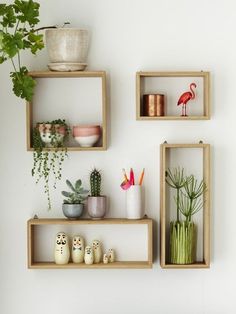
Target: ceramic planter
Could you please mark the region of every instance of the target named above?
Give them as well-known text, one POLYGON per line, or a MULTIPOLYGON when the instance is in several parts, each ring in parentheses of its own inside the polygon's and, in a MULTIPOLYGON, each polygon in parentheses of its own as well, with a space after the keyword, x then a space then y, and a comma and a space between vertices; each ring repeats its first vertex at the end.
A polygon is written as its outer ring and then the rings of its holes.
POLYGON ((145 212, 144 208, 143 193, 142 186, 140 185, 131 185, 126 191, 126 210, 127 218, 130 219, 142 219, 144 216, 145 212))
POLYGON ((196 254, 196 225, 192 222, 179 222, 175 221, 170 223, 170 262, 174 264, 191 264, 195 262, 196 254))
POLYGON ((48 66, 51 70, 60 71, 69 71, 84 70, 87 64, 88 44, 89 39, 87 30, 72 28, 58 28, 56 29, 47 29, 45 33, 46 41, 46 45, 48 52, 50 62, 48 66))
POLYGON ((89 196, 88 199, 88 212, 89 216, 93 219, 99 219, 104 218, 104 217, 106 213, 106 196, 89 196))
POLYGON ((101 135, 101 127, 98 125, 78 125, 73 127, 73 135, 75 139, 80 146, 83 147, 91 147, 95 145, 98 141, 101 135))
POLYGON ((84 206, 83 204, 63 204, 62 206, 63 214, 69 219, 77 219, 82 215, 84 206))
POLYGON ((41 139, 45 144, 46 147, 56 147, 60 145, 63 141, 66 133, 66 127, 63 125, 58 124, 54 125, 50 124, 46 124, 42 123, 43 124, 38 124, 38 128, 40 135, 41 139), (52 142, 52 136, 54 140, 53 144, 52 142))

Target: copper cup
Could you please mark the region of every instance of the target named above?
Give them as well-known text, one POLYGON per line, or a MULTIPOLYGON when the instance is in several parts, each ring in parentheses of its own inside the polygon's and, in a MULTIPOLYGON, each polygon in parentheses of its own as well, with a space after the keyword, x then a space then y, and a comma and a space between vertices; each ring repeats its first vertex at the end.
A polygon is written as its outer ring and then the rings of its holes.
POLYGON ((143 115, 152 117, 155 116, 164 116, 165 114, 165 108, 164 95, 162 94, 147 94, 143 95, 143 115))

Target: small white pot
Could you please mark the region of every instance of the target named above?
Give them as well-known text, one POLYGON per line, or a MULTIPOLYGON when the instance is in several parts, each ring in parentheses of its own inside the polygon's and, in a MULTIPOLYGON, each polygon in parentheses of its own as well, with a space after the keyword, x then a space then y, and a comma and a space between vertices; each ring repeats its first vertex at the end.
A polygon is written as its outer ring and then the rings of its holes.
POLYGON ((76 64, 86 64, 87 57, 88 51, 88 44, 89 40, 88 36, 88 32, 87 30, 72 28, 57 28, 55 29, 47 29, 45 33, 46 42, 46 46, 48 51, 49 59, 51 63, 57 63, 70 66, 69 63, 73 64, 73 68, 76 64))

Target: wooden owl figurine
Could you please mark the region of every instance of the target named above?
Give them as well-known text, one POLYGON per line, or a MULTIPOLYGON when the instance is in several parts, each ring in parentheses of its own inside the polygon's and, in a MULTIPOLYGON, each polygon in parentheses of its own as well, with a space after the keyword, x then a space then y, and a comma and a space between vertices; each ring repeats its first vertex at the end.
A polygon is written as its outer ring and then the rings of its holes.
POLYGON ((85 264, 89 265, 93 264, 94 260, 94 256, 92 247, 88 246, 86 246, 85 249, 84 260, 85 264))
POLYGON ((105 254, 103 256, 103 262, 104 264, 108 264, 108 256, 109 255, 105 254))
POLYGON ((94 256, 94 263, 100 263, 102 260, 102 245, 100 241, 98 240, 94 240, 92 244, 94 256))
POLYGON ((112 248, 108 250, 108 259, 110 263, 114 262, 115 260, 115 255, 114 248, 113 250, 112 248))
POLYGON ((54 255, 54 259, 56 264, 66 264, 69 262, 70 254, 69 248, 68 237, 64 232, 58 232, 56 236, 55 242, 54 255))
POLYGON ((84 238, 79 235, 75 235, 73 238, 72 243, 72 250, 71 255, 72 253, 72 259, 73 263, 82 263, 84 261, 85 243, 84 238))

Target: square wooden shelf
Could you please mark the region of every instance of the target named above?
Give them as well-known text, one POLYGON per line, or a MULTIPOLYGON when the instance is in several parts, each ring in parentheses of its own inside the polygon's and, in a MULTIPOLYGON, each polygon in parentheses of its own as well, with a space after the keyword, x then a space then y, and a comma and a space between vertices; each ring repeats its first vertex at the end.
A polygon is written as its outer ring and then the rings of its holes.
POLYGON ((90 269, 96 268, 98 269, 131 268, 137 269, 138 268, 152 268, 153 258, 153 223, 152 219, 146 218, 138 220, 124 219, 115 218, 113 219, 103 219, 99 220, 83 219, 78 220, 58 219, 32 219, 28 220, 27 224, 28 240, 28 268, 33 269, 60 269, 83 268, 90 269), (113 263, 103 264, 103 263, 88 265, 84 263, 77 264, 70 262, 65 265, 58 265, 53 262, 55 261, 48 260, 44 261, 40 260, 41 261, 37 260, 36 255, 37 247, 36 240, 39 235, 39 227, 48 226, 51 228, 54 226, 63 226, 68 229, 73 228, 78 228, 83 225, 94 225, 130 225, 130 232, 132 232, 132 225, 143 225, 147 227, 147 241, 146 245, 147 249, 147 260, 125 261, 116 261, 113 263))
MULTIPOLYGON (((102 151, 107 149, 107 107, 106 84, 106 71, 87 71, 65 72, 43 71, 36 72, 29 72, 29 76, 36 80, 37 84, 35 90, 33 101, 26 103, 26 121, 27 143, 27 151, 33 151, 32 132, 36 122, 54 120, 59 118, 64 119, 70 124, 67 120, 73 120, 73 125, 80 124, 99 124, 102 130, 102 134, 101 138, 96 146, 90 147, 81 147, 75 141, 70 133, 70 140, 67 146, 67 151, 102 151), (94 108, 94 101, 98 102, 98 108, 94 108), (92 89, 87 92, 83 86, 86 84, 86 89, 92 89), (50 90, 51 86, 54 89, 50 90)), ((48 148, 45 150, 56 150, 53 148, 48 148)))
POLYGON ((210 118, 211 107, 210 102, 210 73, 201 71, 197 72, 147 72, 141 71, 136 73, 136 119, 145 121, 154 120, 209 120, 210 118), (165 116, 145 116, 143 108, 143 94, 163 94, 165 98, 165 116), (193 82, 197 83, 196 93, 197 91, 197 97, 195 98, 196 104, 188 104, 188 111, 190 112, 188 116, 180 116, 181 112, 181 108, 177 108, 178 97, 184 92, 188 90, 189 86, 193 82))
POLYGON ((178 269, 185 268, 210 268, 210 196, 211 192, 210 171, 210 144, 204 144, 200 142, 199 144, 169 144, 165 143, 161 145, 160 150, 160 262, 162 268, 174 268, 178 269), (177 166, 189 165, 189 170, 197 171, 197 163, 195 159, 197 156, 199 159, 200 167, 199 171, 201 179, 203 179, 207 188, 203 195, 203 209, 194 216, 200 215, 196 218, 199 219, 198 230, 197 257, 198 261, 193 264, 186 264, 182 265, 178 264, 171 264, 169 261, 169 227, 170 221, 177 219, 172 217, 171 218, 170 204, 169 199, 173 199, 173 195, 170 195, 170 190, 165 181, 167 168, 171 168, 171 163, 177 163, 181 160, 183 160, 183 164, 177 166))

